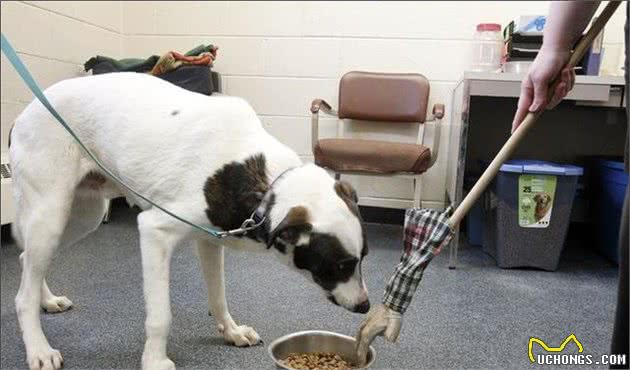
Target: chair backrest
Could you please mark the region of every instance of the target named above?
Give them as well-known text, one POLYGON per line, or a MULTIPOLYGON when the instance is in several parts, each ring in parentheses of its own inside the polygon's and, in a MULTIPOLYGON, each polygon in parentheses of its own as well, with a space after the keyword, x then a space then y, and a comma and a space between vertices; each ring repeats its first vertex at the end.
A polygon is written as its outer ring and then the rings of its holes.
POLYGON ((339 118, 343 118, 374 121, 407 122, 424 123, 426 116, 430 87, 429 81, 422 74, 377 73, 353 71, 347 73, 341 78, 339 88, 339 107, 338 112, 339 118))

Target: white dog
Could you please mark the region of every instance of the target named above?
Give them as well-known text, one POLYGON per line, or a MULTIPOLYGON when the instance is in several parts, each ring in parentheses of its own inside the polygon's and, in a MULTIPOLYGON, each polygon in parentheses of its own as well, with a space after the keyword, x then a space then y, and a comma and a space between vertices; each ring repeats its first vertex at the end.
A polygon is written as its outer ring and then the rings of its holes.
POLYGON ((28 366, 33 369, 56 369, 62 366, 61 353, 50 346, 42 330, 39 314, 40 306, 49 313, 67 310, 73 303, 66 298, 53 295, 46 284, 45 277, 53 254, 60 244, 74 243, 96 229, 101 222, 106 206, 106 199, 122 195, 142 209, 138 217, 146 307, 146 341, 142 358, 142 368, 154 370, 175 368, 165 350, 172 317, 169 299, 169 266, 174 247, 184 239, 195 239, 207 285, 209 309, 226 341, 241 347, 260 343, 259 335, 250 327, 238 325, 228 312, 224 289, 223 246, 274 251, 283 261, 315 282, 332 302, 352 311, 364 313, 369 309, 368 295, 361 274, 361 261, 368 251, 353 189, 346 183, 333 180, 321 167, 302 164, 297 155, 266 132, 252 108, 243 100, 231 97, 208 97, 190 92, 151 76, 134 73, 117 73, 66 80, 46 89, 46 96, 84 142, 106 166, 134 188, 160 205, 198 224, 211 224, 224 230, 236 228, 258 208, 265 221, 260 228, 243 236, 219 240, 197 231, 146 203, 107 178, 44 107, 37 101, 32 102, 17 119, 11 134, 10 154, 17 214, 13 230, 15 238, 24 251, 20 257, 23 267, 22 281, 16 299, 16 309, 26 349, 28 366))

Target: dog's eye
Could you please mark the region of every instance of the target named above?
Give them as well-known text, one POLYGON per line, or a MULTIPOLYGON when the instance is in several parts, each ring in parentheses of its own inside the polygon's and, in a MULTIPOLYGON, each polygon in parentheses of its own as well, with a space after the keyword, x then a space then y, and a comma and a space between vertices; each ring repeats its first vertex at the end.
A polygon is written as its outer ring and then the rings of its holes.
POLYGON ((339 262, 338 265, 339 270, 346 272, 350 272, 354 271, 355 268, 358 261, 356 258, 352 257, 347 259, 346 259, 339 262))

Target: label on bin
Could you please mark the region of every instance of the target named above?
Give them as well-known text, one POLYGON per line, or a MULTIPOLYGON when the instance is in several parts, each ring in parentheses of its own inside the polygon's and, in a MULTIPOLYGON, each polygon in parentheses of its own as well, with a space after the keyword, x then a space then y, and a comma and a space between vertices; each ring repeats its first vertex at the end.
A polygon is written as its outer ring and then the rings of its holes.
POLYGON ((555 193, 556 185, 556 176, 550 175, 542 175, 524 174, 519 176, 518 210, 519 226, 523 227, 540 228, 545 228, 549 226, 555 193))

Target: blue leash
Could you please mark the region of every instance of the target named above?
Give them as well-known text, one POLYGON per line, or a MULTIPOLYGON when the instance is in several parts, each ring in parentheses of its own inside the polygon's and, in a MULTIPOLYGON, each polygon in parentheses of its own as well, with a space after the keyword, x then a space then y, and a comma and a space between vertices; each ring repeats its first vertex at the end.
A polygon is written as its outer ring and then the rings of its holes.
POLYGON ((228 236, 245 234, 247 231, 255 229, 263 223, 264 219, 257 222, 253 221, 253 216, 245 220, 240 228, 226 231, 196 224, 183 218, 155 203, 125 183, 121 178, 114 174, 103 164, 98 159, 84 144, 56 110, 52 106, 42 91, 5 36, 1 33, 1 49, 25 83, 36 97, 68 132, 95 163, 102 170, 111 178, 135 195, 174 218, 198 230, 220 239, 228 236))

